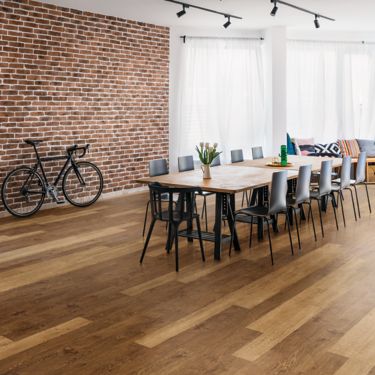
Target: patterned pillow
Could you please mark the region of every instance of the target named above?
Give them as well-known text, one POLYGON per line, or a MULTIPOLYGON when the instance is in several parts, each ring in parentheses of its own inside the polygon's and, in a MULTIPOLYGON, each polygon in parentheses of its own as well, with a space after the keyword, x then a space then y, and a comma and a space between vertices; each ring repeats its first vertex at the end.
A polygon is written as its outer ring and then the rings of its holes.
POLYGON ((315 154, 318 156, 325 156, 340 157, 341 155, 341 151, 339 146, 338 143, 331 143, 327 144, 315 144, 314 146, 315 150, 315 154))
POLYGON ((360 152, 360 149, 358 143, 356 139, 352 140, 338 140, 337 142, 340 148, 341 152, 343 156, 350 156, 354 158, 357 158, 360 152))

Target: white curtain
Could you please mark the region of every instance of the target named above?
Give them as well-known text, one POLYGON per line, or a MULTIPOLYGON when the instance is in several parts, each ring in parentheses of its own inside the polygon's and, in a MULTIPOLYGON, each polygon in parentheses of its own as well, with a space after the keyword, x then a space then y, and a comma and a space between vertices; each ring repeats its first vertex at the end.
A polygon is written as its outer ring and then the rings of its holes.
POLYGON ((219 149, 223 151, 222 160, 230 161, 230 150, 239 148, 243 149, 246 156, 250 155, 251 146, 263 146, 267 153, 270 133, 265 124, 264 75, 262 45, 261 41, 246 39, 187 38, 183 48, 183 55, 181 59, 181 64, 176 116, 171 125, 171 166, 176 162, 178 156, 193 154, 196 160, 195 145, 202 141, 219 143, 219 149))
POLYGON ((288 75, 287 79, 288 131, 292 137, 305 138, 313 137, 318 142, 333 142, 339 138, 361 138, 374 139, 375 135, 375 45, 355 43, 331 42, 288 41, 288 75))

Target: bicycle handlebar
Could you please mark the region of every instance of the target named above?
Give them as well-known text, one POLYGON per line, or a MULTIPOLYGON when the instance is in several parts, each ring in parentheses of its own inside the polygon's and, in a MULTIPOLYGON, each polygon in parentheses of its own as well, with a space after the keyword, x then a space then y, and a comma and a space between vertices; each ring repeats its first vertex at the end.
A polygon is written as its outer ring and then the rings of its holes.
POLYGON ((83 152, 79 155, 77 155, 79 159, 85 156, 90 146, 90 144, 86 144, 85 146, 80 146, 80 147, 76 144, 66 149, 68 154, 77 153, 77 151, 81 151, 83 152))

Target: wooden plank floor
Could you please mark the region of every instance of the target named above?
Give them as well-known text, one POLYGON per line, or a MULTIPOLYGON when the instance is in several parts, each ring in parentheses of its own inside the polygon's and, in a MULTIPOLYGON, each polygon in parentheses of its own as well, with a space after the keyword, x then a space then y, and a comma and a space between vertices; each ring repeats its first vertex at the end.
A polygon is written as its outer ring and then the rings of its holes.
MULTIPOLYGON (((242 251, 229 256, 225 245, 221 262, 213 261, 213 244, 205 243, 207 262, 201 263, 199 247, 181 238, 180 274, 174 272, 174 254, 167 255, 164 250, 165 226, 157 226, 143 265, 138 262, 143 240, 141 234, 147 194, 141 193, 99 202, 91 208, 81 210, 73 207, 59 207, 41 212, 31 219, 19 220, 9 217, 0 219, 0 375, 206 374, 346 374, 350 375, 375 374, 375 245, 374 236, 375 216, 369 214, 364 194, 361 190, 362 218, 355 223, 349 196, 345 201, 347 225, 344 229, 340 215, 340 231, 336 231, 331 210, 324 216, 326 236, 323 240, 318 230, 318 241, 314 242, 311 223, 302 223, 302 252, 291 257, 287 235, 281 222, 280 233, 273 236, 275 267, 270 264, 267 241, 259 242, 254 238, 252 250, 248 249, 249 226, 238 224, 242 251)), ((209 227, 213 224, 213 197, 209 197, 209 227)), ((375 186, 370 186, 371 197, 375 198, 375 186)))

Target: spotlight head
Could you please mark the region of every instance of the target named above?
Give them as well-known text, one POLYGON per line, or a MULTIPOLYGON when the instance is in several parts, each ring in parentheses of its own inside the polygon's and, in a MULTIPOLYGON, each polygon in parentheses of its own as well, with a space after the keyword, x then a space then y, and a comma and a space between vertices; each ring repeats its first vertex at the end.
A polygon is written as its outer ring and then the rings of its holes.
POLYGON ((275 0, 273 1, 272 1, 274 5, 274 6, 270 14, 270 15, 274 17, 275 16, 276 16, 278 9, 277 5, 277 1, 275 0))
POLYGON ((315 28, 318 28, 316 29, 320 28, 320 24, 318 18, 317 14, 316 16, 315 14, 315 21, 314 19, 315 28))
POLYGON ((227 22, 222 26, 225 28, 227 28, 231 25, 230 16, 224 16, 228 19, 227 22))
POLYGON ((177 13, 177 15, 179 18, 185 15, 186 14, 186 10, 187 6, 186 5, 182 5, 183 7, 183 9, 177 13))

